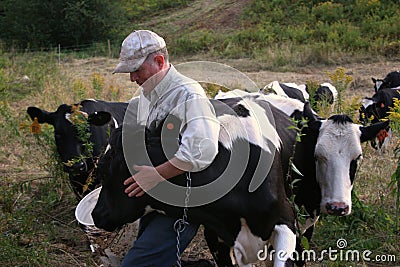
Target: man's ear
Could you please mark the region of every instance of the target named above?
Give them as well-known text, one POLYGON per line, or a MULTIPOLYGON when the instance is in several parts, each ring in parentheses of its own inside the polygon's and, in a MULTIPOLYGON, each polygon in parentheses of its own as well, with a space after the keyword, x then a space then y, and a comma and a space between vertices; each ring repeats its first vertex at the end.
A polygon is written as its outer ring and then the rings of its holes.
POLYGON ((162 69, 166 63, 164 56, 160 54, 158 54, 154 56, 154 60, 158 66, 162 69))

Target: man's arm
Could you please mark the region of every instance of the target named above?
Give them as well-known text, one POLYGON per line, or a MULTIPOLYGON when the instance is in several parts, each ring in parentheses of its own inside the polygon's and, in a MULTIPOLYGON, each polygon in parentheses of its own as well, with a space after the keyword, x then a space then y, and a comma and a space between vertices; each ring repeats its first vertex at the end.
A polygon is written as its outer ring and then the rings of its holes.
POLYGON ((139 166, 135 165, 133 169, 138 172, 124 181, 124 185, 129 185, 125 190, 129 197, 135 196, 138 197, 142 196, 145 192, 150 190, 154 187, 159 183, 163 181, 182 174, 191 170, 193 166, 188 162, 183 162, 175 157, 170 160, 156 167, 148 166, 139 166))

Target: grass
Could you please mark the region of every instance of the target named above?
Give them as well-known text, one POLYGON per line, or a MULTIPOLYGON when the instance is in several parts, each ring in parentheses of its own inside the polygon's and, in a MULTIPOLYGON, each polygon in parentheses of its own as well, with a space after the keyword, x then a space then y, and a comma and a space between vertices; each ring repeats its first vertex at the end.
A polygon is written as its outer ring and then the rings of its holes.
MULTIPOLYGON (((29 133, 30 121, 26 114, 26 108, 31 105, 54 111, 61 103, 73 103, 85 98, 100 98, 105 100, 125 101, 138 92, 136 87, 130 82, 128 75, 111 75, 110 72, 117 61, 105 58, 75 59, 71 57, 60 65, 55 57, 45 53, 17 55, 13 66, 8 55, 1 55, 0 62, 3 67, 0 72, 0 113, 2 117, 0 124, 1 131, 0 142, 0 205, 1 211, 0 266, 98 266, 100 260, 90 252, 86 238, 74 218, 74 210, 77 203, 68 184, 66 176, 57 163, 57 156, 54 146, 52 127, 42 126, 42 135, 36 136, 29 133)), ((375 254, 395 254, 398 258, 396 263, 387 262, 382 265, 399 265, 400 258, 399 219, 396 215, 395 196, 391 195, 389 185, 393 173, 396 168, 396 159, 393 154, 394 142, 386 153, 380 154, 371 148, 369 144, 364 144, 364 160, 356 177, 353 214, 344 218, 323 216, 318 223, 311 248, 320 251, 329 247, 336 248, 336 242, 340 237, 347 240, 349 249, 370 250, 375 254)), ((364 72, 372 68, 369 64, 363 68, 350 86, 343 91, 343 102, 341 106, 346 112, 351 112, 350 104, 354 104, 365 93, 351 87, 356 80, 360 88, 368 85, 370 77, 364 72)), ((249 76, 254 78, 260 87, 272 80, 290 79, 294 73, 248 72, 249 76)), ((209 257, 206 247, 200 236, 195 239, 185 255, 190 258, 209 257)), ((309 70, 310 65, 302 68, 291 65, 290 69, 297 69, 300 77, 307 77, 306 72, 319 72, 322 79, 328 80, 327 70, 335 74, 330 65, 309 70)), ((322 261, 310 265, 339 266, 348 266, 348 262, 336 262, 322 261)), ((397 62, 386 62, 385 69, 390 70, 397 62)), ((237 61, 245 68, 253 61, 237 61)), ((369 265, 366 261, 357 265, 369 265)))

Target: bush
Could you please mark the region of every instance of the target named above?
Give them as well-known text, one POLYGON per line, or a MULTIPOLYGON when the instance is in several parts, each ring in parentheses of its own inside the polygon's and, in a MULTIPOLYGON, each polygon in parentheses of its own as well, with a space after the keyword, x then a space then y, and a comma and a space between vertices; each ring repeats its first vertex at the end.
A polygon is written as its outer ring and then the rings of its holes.
POLYGON ((206 30, 202 31, 199 31, 192 34, 183 35, 180 37, 173 43, 169 46, 173 49, 169 49, 175 54, 193 54, 201 52, 209 51, 213 50, 213 48, 217 42, 214 34, 211 31, 206 30))
POLYGON ((344 10, 343 6, 339 3, 334 3, 330 1, 325 2, 321 3, 312 8, 312 13, 315 17, 317 21, 320 21, 326 23, 331 24, 342 19, 344 16, 343 12, 344 10))
POLYGON ((394 41, 389 43, 383 47, 383 53, 386 57, 390 58, 395 57, 399 57, 400 55, 400 41, 394 41))

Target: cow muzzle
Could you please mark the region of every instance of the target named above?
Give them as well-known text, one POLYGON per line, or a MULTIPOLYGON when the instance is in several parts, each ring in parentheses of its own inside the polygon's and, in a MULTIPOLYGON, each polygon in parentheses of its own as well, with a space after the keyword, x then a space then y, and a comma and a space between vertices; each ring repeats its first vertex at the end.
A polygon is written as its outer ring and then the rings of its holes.
POLYGON ((77 175, 87 171, 88 170, 86 162, 82 161, 79 161, 69 166, 67 165, 64 166, 64 171, 68 173, 73 175, 77 175))
POLYGON ((349 205, 343 202, 327 202, 325 206, 327 214, 335 216, 345 216, 349 214, 349 209, 350 211, 349 205))

